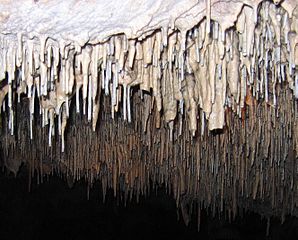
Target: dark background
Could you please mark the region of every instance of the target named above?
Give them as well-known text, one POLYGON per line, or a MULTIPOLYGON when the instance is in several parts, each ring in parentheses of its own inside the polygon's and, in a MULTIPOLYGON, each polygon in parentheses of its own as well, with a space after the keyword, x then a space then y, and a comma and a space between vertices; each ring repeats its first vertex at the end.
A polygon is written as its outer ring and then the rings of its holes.
POLYGON ((145 198, 141 197, 138 204, 135 199, 124 206, 124 202, 114 198, 112 190, 108 192, 106 202, 102 203, 102 195, 99 183, 95 183, 90 192, 90 200, 87 199, 87 184, 83 181, 76 182, 70 189, 65 180, 55 175, 44 179, 44 183, 39 185, 33 180, 31 192, 28 192, 28 178, 27 171, 22 169, 16 177, 4 171, 0 171, 0 240, 9 239, 136 239, 245 239, 298 239, 298 219, 293 217, 287 217, 285 223, 281 224, 278 218, 271 218, 269 236, 266 236, 267 219, 248 211, 231 223, 217 217, 213 218, 206 211, 202 211, 201 224, 201 231, 197 233, 197 222, 195 213, 189 226, 185 226, 181 217, 178 221, 175 200, 167 194, 164 188, 160 187, 145 198))

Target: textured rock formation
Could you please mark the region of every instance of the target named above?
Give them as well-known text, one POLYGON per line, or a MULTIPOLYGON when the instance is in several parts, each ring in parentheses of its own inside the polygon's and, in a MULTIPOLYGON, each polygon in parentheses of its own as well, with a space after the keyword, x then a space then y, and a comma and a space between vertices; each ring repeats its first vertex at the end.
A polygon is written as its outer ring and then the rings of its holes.
POLYGON ((37 173, 41 180, 44 175, 56 170, 75 179, 85 177, 91 183, 99 177, 104 191, 111 186, 115 192, 126 197, 146 193, 152 179, 154 183, 164 183, 175 197, 186 221, 193 202, 198 202, 200 207, 211 207, 214 211, 220 211, 230 216, 237 214, 237 205, 258 210, 257 203, 270 204, 270 209, 263 214, 285 216, 288 212, 297 215, 298 193, 298 123, 297 119, 298 77, 298 6, 295 0, 273 1, 251 0, 225 1, 208 0, 204 1, 179 0, 157 1, 97 1, 0 1, 0 73, 1 81, 0 102, 3 108, 1 145, 4 165, 10 170, 16 172, 22 162, 29 164, 32 174, 37 173))

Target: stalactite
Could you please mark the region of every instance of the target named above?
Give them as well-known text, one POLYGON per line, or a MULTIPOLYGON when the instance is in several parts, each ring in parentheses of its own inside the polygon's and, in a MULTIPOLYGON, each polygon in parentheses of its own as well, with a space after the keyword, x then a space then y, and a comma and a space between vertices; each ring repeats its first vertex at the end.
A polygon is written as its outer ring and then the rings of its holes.
POLYGON ((135 36, 122 32, 110 35, 99 41, 80 41, 57 39, 45 33, 37 35, 20 32, 13 38, 12 34, 0 34, 0 105, 2 109, 1 148, 5 166, 16 173, 22 161, 30 165, 30 174, 38 173, 41 177, 54 171, 72 176, 74 181, 84 177, 90 187, 96 178, 100 178, 104 197, 109 187, 126 200, 149 192, 150 182, 165 184, 176 199, 177 205, 181 207, 183 217, 188 224, 191 212, 186 206, 198 202, 198 223, 201 209, 210 207, 213 213, 220 212, 233 219, 236 215, 238 206, 260 210, 255 207, 254 202, 269 202, 272 215, 278 215, 283 219, 285 214, 292 213, 297 216, 298 130, 297 118, 298 80, 298 11, 287 1, 263 1, 257 6, 243 5, 233 26, 229 28, 213 19, 215 1, 205 0, 205 11, 193 25, 186 28, 164 24, 154 29, 135 36))

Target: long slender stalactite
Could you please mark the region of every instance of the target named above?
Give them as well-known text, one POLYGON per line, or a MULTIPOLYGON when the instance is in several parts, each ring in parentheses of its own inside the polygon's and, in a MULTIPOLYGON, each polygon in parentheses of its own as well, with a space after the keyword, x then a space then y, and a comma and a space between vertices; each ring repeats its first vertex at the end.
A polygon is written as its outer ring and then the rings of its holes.
MULTIPOLYGON (((279 216, 284 219, 287 214, 298 215, 298 6, 294 0, 274 1, 207 1, 178 1, 170 14, 166 9, 171 7, 160 1, 158 6, 147 4, 144 8, 152 18, 139 12, 140 20, 136 15, 129 16, 120 12, 127 21, 111 29, 112 23, 118 19, 111 14, 110 24, 95 26, 101 21, 99 13, 88 10, 87 3, 73 1, 74 20, 66 19, 65 25, 61 25, 60 12, 71 3, 56 3, 59 1, 47 1, 16 3, 17 14, 9 6, 9 1, 0 1, 0 73, 1 77, 0 103, 2 107, 1 150, 2 165, 16 174, 22 163, 28 164, 31 176, 35 175, 41 183, 44 176, 55 171, 75 181, 85 177, 90 187, 97 178, 101 181, 103 192, 112 187, 116 195, 127 200, 149 192, 150 184, 164 184, 176 200, 185 222, 189 222, 194 203, 198 204, 198 217, 202 208, 211 208, 213 213, 220 213, 230 219, 236 216, 239 207, 251 209, 268 217, 279 216), (54 21, 47 23, 48 19, 55 10, 55 4, 61 7, 54 21), (32 17, 26 23, 22 22, 23 17, 31 11, 32 17), (91 14, 87 22, 82 20, 86 13, 91 14), (80 16, 75 10, 85 7, 80 16), (34 19, 39 17, 40 24, 34 25, 34 19), (44 11, 45 17, 37 16, 44 11)), ((90 1, 89 9, 95 4, 90 1)))

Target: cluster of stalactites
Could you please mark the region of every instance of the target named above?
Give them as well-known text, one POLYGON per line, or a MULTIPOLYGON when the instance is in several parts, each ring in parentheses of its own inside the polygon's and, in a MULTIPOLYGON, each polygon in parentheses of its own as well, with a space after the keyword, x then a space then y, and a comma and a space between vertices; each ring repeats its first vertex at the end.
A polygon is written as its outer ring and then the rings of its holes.
POLYGON ((273 107, 278 106, 278 99, 275 93, 275 84, 285 82, 294 92, 295 97, 298 98, 298 9, 294 10, 291 16, 282 8, 266 1, 259 6, 258 18, 255 19, 253 9, 248 6, 244 6, 234 28, 223 31, 220 24, 207 17, 196 26, 188 31, 168 28, 159 29, 138 39, 129 39, 124 35, 111 36, 107 42, 83 46, 62 40, 58 42, 47 36, 28 38, 19 32, 17 43, 11 42, 9 36, 1 35, 0 54, 1 78, 3 82, 7 80, 7 84, 3 84, 0 95, 0 102, 4 110, 8 105, 9 117, 9 128, 12 135, 14 131, 14 102, 17 97, 19 102, 21 94, 26 94, 30 101, 30 129, 32 138, 32 124, 35 108, 35 98, 39 98, 39 107, 42 118, 42 126, 49 126, 49 146, 54 133, 55 116, 57 118, 59 133, 62 137, 62 151, 64 151, 64 132, 69 114, 70 101, 76 101, 77 112, 83 111, 95 130, 98 116, 101 90, 107 95, 111 95, 111 107, 112 117, 120 108, 125 120, 131 121, 131 87, 138 85, 143 90, 152 92, 158 110, 170 127, 178 114, 186 114, 192 134, 196 134, 198 124, 207 124, 210 130, 221 128, 225 125, 225 108, 230 107, 241 117, 241 109, 248 103, 247 94, 250 90, 254 98, 263 99, 273 107), (202 123, 197 123, 199 109, 203 109, 202 123), (83 108, 79 108, 83 100, 83 108), (2 104, 5 98, 6 104, 2 104))

